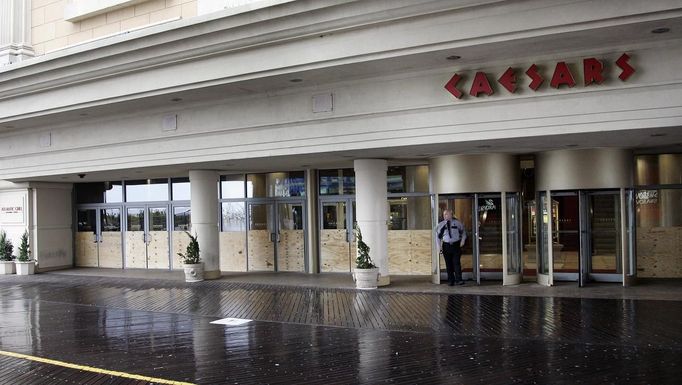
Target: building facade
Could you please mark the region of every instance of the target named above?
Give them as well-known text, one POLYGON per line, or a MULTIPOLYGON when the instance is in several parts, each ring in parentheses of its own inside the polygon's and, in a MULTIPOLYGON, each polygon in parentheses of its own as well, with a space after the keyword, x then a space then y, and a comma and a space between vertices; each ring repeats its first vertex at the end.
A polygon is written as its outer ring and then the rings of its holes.
POLYGON ((682 5, 677 1, 527 1, 409 0, 383 1, 315 0, 6 0, 0 10, 0 226, 16 242, 26 229, 40 271, 82 266, 147 269, 179 269, 177 254, 187 243, 186 230, 198 234, 209 279, 228 271, 292 271, 312 273, 350 273, 355 259, 354 228, 359 225, 381 271, 381 285, 389 284, 391 275, 415 274, 438 283, 445 265, 437 253, 433 230, 443 210, 452 208, 469 233, 462 260, 466 278, 516 284, 527 278, 550 286, 556 281, 635 283, 636 278, 682 278, 682 5))

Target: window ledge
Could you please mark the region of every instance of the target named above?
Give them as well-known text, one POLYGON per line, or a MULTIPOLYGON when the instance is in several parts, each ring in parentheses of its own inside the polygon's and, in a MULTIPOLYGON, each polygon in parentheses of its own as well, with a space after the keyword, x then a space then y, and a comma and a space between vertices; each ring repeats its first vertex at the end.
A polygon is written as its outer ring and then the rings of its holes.
POLYGON ((148 0, 70 0, 67 4, 64 11, 64 20, 71 22, 76 22, 85 19, 117 9, 133 5, 147 1, 148 0))

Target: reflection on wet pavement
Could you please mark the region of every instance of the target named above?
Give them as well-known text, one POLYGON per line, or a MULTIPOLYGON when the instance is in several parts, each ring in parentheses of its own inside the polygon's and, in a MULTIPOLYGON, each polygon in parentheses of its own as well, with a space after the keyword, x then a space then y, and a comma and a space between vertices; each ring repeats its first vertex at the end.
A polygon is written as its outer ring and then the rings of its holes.
MULTIPOLYGON (((0 350, 19 353, 146 376, 199 383, 254 383, 326 384, 379 383, 574 383, 676 383, 682 373, 682 302, 394 293, 331 289, 299 288, 219 282, 192 284, 171 281, 37 275, 30 277, 0 277, 0 350), (241 326, 214 325, 209 322, 226 317, 254 319, 241 326)), ((54 383, 56 377, 46 365, 1 357, 0 382, 9 384, 30 366, 37 372, 28 383, 54 383)), ((94 374, 60 370, 70 383, 140 383, 133 380, 97 378, 94 374)))

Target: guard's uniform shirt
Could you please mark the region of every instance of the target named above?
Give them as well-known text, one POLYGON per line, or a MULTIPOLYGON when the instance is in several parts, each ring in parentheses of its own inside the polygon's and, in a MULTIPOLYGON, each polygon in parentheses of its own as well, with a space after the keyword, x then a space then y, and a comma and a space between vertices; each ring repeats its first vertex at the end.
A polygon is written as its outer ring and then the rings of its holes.
POLYGON ((437 225, 436 230, 438 248, 440 251, 441 243, 445 243, 454 244, 466 240, 466 233, 463 224, 457 219, 454 218, 448 221, 446 220, 442 221, 437 225))

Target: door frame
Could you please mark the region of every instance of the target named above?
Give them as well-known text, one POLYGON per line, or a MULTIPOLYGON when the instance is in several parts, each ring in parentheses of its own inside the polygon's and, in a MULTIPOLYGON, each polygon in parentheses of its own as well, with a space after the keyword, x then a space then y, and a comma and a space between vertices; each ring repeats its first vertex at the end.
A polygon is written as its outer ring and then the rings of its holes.
POLYGON ((245 228, 246 232, 246 271, 249 271, 249 260, 250 256, 249 249, 248 235, 250 223, 250 213, 249 206, 253 204, 273 204, 272 214, 267 213, 267 219, 269 224, 274 224, 277 234, 270 232, 270 242, 275 243, 273 250, 273 260, 274 268, 273 272, 279 272, 278 265, 278 250, 277 243, 279 242, 280 230, 278 206, 280 204, 300 203, 302 210, 302 217, 304 240, 304 253, 303 257, 304 261, 304 272, 308 273, 310 268, 308 258, 309 251, 308 248, 308 231, 306 197, 273 197, 269 198, 248 198, 245 200, 246 218, 245 228))
MULTIPOLYGON (((123 215, 126 213, 122 203, 111 203, 107 204, 80 204, 76 206, 75 211, 76 221, 78 217, 78 211, 85 210, 95 210, 95 243, 97 243, 97 268, 100 264, 99 248, 102 241, 101 216, 101 210, 112 209, 119 209, 121 216, 121 221, 120 225, 121 229, 121 261, 123 268, 125 267, 124 262, 124 237, 124 229, 125 227, 123 215)), ((75 232, 78 233, 78 223, 75 223, 75 232)))
MULTIPOLYGON (((346 238, 346 242, 348 243, 349 251, 348 249, 349 257, 349 273, 353 273, 353 262, 351 259, 352 252, 351 250, 352 244, 355 239, 354 227, 355 219, 353 207, 356 201, 355 195, 344 195, 342 196, 321 196, 318 200, 318 211, 317 209, 319 227, 316 231, 321 232, 323 223, 323 207, 325 203, 344 203, 346 208, 345 222, 346 238)), ((318 251, 318 271, 315 273, 321 273, 321 255, 320 250, 322 239, 318 237, 318 245, 317 243, 318 251)))
POLYGON ((520 284, 523 280, 522 226, 523 226, 522 215, 522 204, 521 194, 517 192, 508 193, 504 191, 501 196, 502 218, 502 252, 503 256, 502 273, 503 286, 514 285, 520 284), (516 201, 516 208, 513 213, 516 218, 516 236, 516 253, 514 257, 510 256, 513 245, 509 245, 509 231, 510 225, 509 207, 506 199, 511 197, 515 197, 516 201), (518 271, 514 272, 509 271, 510 258, 515 258, 518 267, 518 271))
MULTIPOLYGON (((148 249, 149 225, 149 208, 166 208, 166 230, 168 233, 168 269, 153 269, 156 270, 172 270, 172 232, 171 227, 172 223, 171 218, 173 205, 168 200, 156 203, 152 202, 134 202, 123 204, 123 213, 125 215, 122 226, 125 235, 128 231, 128 209, 143 209, 144 215, 143 227, 145 248, 145 269, 149 269, 148 249)), ((123 269, 128 268, 126 265, 126 237, 124 234, 122 242, 123 243, 122 247, 123 269)))
POLYGON ((581 287, 590 282, 624 282, 624 273, 626 270, 627 262, 626 258, 628 253, 626 244, 627 240, 627 236, 623 229, 627 218, 623 216, 624 210, 624 189, 606 189, 602 190, 582 190, 579 192, 581 201, 580 213, 581 217, 581 251, 579 260, 580 268, 579 284, 581 287), (591 196, 597 196, 599 195, 609 195, 614 197, 619 205, 617 213, 619 217, 618 230, 619 237, 618 242, 621 249, 620 255, 616 255, 616 262, 621 264, 621 272, 611 273, 592 273, 592 253, 591 236, 592 228, 590 220, 590 212, 591 206, 588 200, 591 196))

